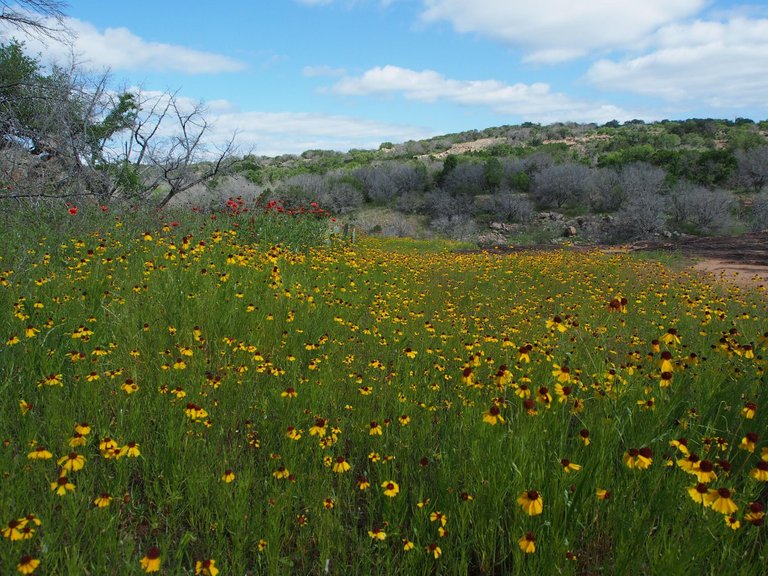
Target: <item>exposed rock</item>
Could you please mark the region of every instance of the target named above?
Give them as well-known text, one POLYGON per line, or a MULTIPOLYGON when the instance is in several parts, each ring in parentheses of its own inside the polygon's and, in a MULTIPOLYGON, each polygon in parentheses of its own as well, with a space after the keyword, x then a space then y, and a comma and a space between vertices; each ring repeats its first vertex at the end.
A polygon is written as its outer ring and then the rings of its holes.
POLYGON ((436 159, 442 159, 450 155, 457 155, 480 150, 493 146, 506 143, 508 139, 501 137, 487 138, 478 139, 470 142, 454 143, 449 149, 445 151, 432 154, 428 154, 417 156, 420 159, 428 158, 432 157, 436 159))
POLYGON ((536 217, 540 220, 549 220, 558 222, 566 220, 562 214, 555 212, 539 212, 536 217))
POLYGON ((478 236, 477 241, 478 245, 482 247, 490 247, 507 246, 507 240, 505 236, 497 232, 487 232, 478 236))
POLYGON ((493 222, 489 224, 489 228, 494 231, 505 233, 511 233, 517 231, 518 227, 516 224, 500 222, 493 222))
POLYGON ((572 226, 568 226, 563 230, 563 235, 566 237, 573 237, 577 235, 577 231, 576 227, 572 226))

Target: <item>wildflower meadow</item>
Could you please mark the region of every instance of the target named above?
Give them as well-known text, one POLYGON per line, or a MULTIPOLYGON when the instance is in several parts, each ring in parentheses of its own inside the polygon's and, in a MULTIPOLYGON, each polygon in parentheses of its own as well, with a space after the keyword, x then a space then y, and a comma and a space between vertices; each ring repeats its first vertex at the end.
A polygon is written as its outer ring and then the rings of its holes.
POLYGON ((768 557, 764 516, 768 498, 768 313, 765 292, 722 284, 653 258, 591 252, 470 253, 444 242, 338 238, 320 207, 285 211, 279 204, 250 208, 234 198, 218 214, 144 211, 73 205, 3 214, 0 250, 0 527, 0 574, 378 574, 382 575, 491 574, 766 574, 768 557))

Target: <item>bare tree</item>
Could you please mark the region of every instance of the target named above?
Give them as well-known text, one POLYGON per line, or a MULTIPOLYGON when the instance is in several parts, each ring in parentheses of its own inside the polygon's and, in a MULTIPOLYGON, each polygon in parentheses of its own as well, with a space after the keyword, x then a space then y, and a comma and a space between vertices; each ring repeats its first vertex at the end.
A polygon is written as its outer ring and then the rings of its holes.
POLYGON ((342 179, 329 179, 326 189, 320 196, 318 200, 320 205, 332 213, 337 214, 343 214, 351 212, 360 207, 364 202, 364 197, 362 192, 351 183, 342 179))
POLYGON ((377 203, 392 203, 400 196, 406 193, 423 190, 426 182, 426 174, 425 170, 414 165, 395 161, 391 161, 382 164, 363 167, 355 170, 352 174, 362 183, 362 188, 368 200, 377 203))
POLYGON ((0 24, 6 24, 11 27, 39 38, 46 38, 58 41, 64 40, 67 29, 64 23, 65 16, 63 11, 68 5, 64 2, 53 0, 0 0, 0 24))
POLYGON ((124 164, 129 168, 137 183, 139 193, 144 196, 160 188, 165 192, 156 208, 163 208, 171 199, 195 186, 230 172, 236 160, 235 132, 225 143, 211 149, 206 141, 211 128, 206 118, 206 109, 202 103, 190 104, 181 101, 176 92, 146 97, 138 96, 137 101, 140 112, 135 116, 129 138, 124 142, 118 158, 113 159, 114 166, 124 164))
POLYGON ((716 234, 724 232, 733 224, 731 215, 735 202, 732 194, 723 190, 711 190, 698 185, 686 182, 681 182, 671 191, 669 206, 671 215, 674 222, 688 231, 700 234, 716 234))
POLYGON ((536 203, 543 208, 571 206, 579 206, 586 198, 589 188, 591 173, 589 168, 581 164, 565 163, 553 165, 542 170, 535 176, 533 183, 533 197, 536 203))
POLYGON ((474 220, 468 214, 459 214, 451 216, 443 216, 431 221, 430 226, 438 232, 456 240, 466 240, 477 234, 477 226, 474 220))
POLYGON ((111 174, 105 154, 107 143, 119 132, 130 126, 135 109, 131 94, 116 94, 108 89, 109 74, 95 75, 85 74, 74 59, 69 66, 54 66, 44 75, 37 61, 23 54, 19 43, 13 42, 0 48, 0 129, 3 147, 7 149, 0 164, 3 179, 12 185, 16 197, 48 197, 94 195, 105 201, 113 191, 111 174))
POLYGON ((642 239, 647 238, 664 230, 666 215, 666 205, 665 198, 652 192, 642 191, 636 195, 629 197, 623 208, 617 213, 611 236, 613 241, 622 241, 642 239))
POLYGON ((453 216, 464 215, 470 213, 472 205, 471 198, 465 195, 453 196, 440 189, 436 189, 425 194, 422 211, 433 220, 445 217, 449 218, 453 216))
POLYGON ((621 188, 626 198, 633 198, 647 193, 652 194, 663 194, 667 172, 663 169, 644 162, 636 162, 624 166, 619 173, 621 188))
POLYGON ((507 222, 528 222, 533 218, 534 212, 534 207, 532 202, 526 194, 514 193, 508 190, 504 190, 490 197, 490 210, 495 219, 500 219, 507 222))
POLYGON ((460 162, 443 177, 443 189, 450 194, 454 196, 481 194, 487 190, 487 182, 485 168, 482 164, 471 162, 460 162))
POLYGON ((752 231, 756 232, 761 231, 768 230, 768 192, 763 192, 755 197, 753 202, 750 222, 752 231))
POLYGON ((613 168, 598 168, 593 171, 589 196, 590 205, 593 211, 598 212, 614 212, 620 209, 627 197, 625 192, 622 187, 620 176, 613 168))
POLYGON ((762 146, 745 150, 738 150, 735 155, 736 156, 737 166, 735 177, 736 185, 747 188, 751 188, 753 192, 758 192, 768 184, 768 146, 762 146))

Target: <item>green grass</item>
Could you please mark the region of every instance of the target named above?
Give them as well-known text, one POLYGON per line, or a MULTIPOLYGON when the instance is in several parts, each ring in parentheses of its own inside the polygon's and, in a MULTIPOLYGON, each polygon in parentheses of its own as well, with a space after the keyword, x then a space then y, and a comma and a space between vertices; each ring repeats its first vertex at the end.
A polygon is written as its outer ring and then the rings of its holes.
POLYGON ((288 230, 294 221, 271 237, 253 219, 188 215, 105 214, 83 210, 74 217, 4 214, 7 241, 0 248, 0 475, 0 523, 10 537, 10 523, 32 513, 42 520, 28 539, 0 540, 0 573, 12 573, 25 554, 40 560, 41 574, 138 574, 149 547, 158 547, 164 574, 191 574, 198 560, 214 559, 222 574, 334 574, 762 574, 768 555, 764 526, 753 526, 745 515, 753 503, 765 504, 765 482, 751 477, 766 446, 766 302, 733 289, 726 299, 717 288, 667 266, 629 256, 563 252, 502 255, 456 253, 454 243, 365 238, 356 244, 324 241, 316 229, 288 230), (698 480, 677 465, 685 456, 669 442, 683 436, 699 458, 714 461, 717 477, 709 487, 731 489, 741 527, 733 531, 718 511, 694 502, 687 492, 698 480), (61 475, 57 461, 73 452, 87 459, 82 470, 67 472, 74 490, 60 496, 50 488, 61 475), (541 515, 528 516, 516 500, 528 490, 537 490, 544 503, 541 515), (648 447, 653 461, 647 469, 629 468, 623 459, 628 450, 648 447), (671 385, 662 387, 659 360, 666 349, 674 366, 671 385), (79 422, 91 426, 83 446, 70 446, 79 422), (528 532, 535 536, 536 552, 525 555, 517 542, 528 532), (759 434, 754 452, 739 447, 749 431, 759 434), (39 445, 53 453, 47 461, 27 457, 39 445), (608 306, 615 297, 627 298, 626 314, 608 306), (99 509, 93 502, 102 492, 111 495, 111 505, 99 509), (494 405, 503 419, 492 425, 483 420, 494 405), (569 367, 570 381, 558 381, 556 365, 569 367), (658 343, 673 327, 681 342, 658 343), (332 471, 340 457, 352 466, 346 473, 332 471), (381 485, 391 481, 400 487, 392 498, 381 485), (106 438, 114 439, 118 451, 99 449, 106 438), (751 401, 758 407, 752 420, 742 410, 751 401), (311 434, 319 418, 325 424, 323 436, 311 434), (124 453, 128 443, 137 443, 140 456, 124 453), (582 466, 565 474, 563 458, 582 466), (565 331, 547 326, 558 315, 565 331), (597 489, 610 490, 610 499, 598 500, 597 489), (561 403, 557 385, 571 388, 561 403), (229 469, 236 475, 230 484, 221 479, 229 469), (530 363, 520 352, 530 344, 530 363), (589 446, 579 435, 589 429, 589 446), (291 440, 289 426, 302 436, 291 440))
POLYGON ((676 271, 680 271, 691 266, 695 259, 678 250, 650 250, 648 251, 638 251, 630 253, 631 257, 636 260, 643 262, 660 262, 665 266, 676 271))

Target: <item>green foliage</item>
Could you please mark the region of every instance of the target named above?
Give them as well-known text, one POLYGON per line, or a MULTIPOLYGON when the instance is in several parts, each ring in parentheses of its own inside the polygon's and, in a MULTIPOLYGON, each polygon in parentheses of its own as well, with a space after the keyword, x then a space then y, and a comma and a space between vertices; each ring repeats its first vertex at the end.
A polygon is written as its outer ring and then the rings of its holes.
POLYGON ((329 240, 331 232, 329 219, 326 215, 302 214, 287 215, 272 210, 250 215, 244 219, 240 219, 241 223, 238 227, 238 233, 244 242, 267 246, 279 245, 293 251, 301 252, 326 244, 329 240))
POLYGON ((598 167, 616 167, 637 162, 645 162, 652 163, 654 159, 657 150, 651 144, 642 144, 628 147, 601 155, 598 162, 598 167))
POLYGON ((133 124, 139 110, 133 93, 125 93, 119 95, 117 101, 102 119, 93 119, 91 123, 87 124, 85 131, 88 144, 91 151, 92 158, 95 164, 100 164, 104 163, 103 149, 106 143, 116 134, 130 128, 133 124))
POLYGON ((721 186, 727 183, 737 167, 737 162, 733 153, 729 150, 707 150, 700 154, 697 160, 694 173, 685 174, 682 176, 691 181, 708 186, 721 186))
POLYGON ((504 171, 501 162, 495 157, 491 157, 486 160, 484 164, 485 178, 488 186, 491 191, 499 189, 502 184, 504 177, 504 171))
POLYGON ((748 150, 767 145, 768 141, 764 135, 753 130, 754 123, 750 124, 746 124, 742 123, 739 125, 747 127, 741 130, 732 130, 729 137, 728 146, 729 150, 748 150))
POLYGON ((126 160, 117 162, 100 164, 100 169, 108 171, 116 189, 120 191, 122 198, 133 198, 143 191, 143 182, 140 174, 135 164, 126 160))
POLYGON ((523 192, 527 192, 530 190, 531 182, 531 178, 525 171, 520 171, 513 174, 509 177, 509 185, 513 190, 517 190, 523 192))
POLYGON ((767 548, 764 529, 746 519, 752 502, 762 502, 764 483, 752 477, 766 443, 765 299, 713 285, 699 277, 631 256, 554 250, 519 254, 457 253, 458 244, 368 239, 292 252, 279 236, 250 238, 244 228, 268 215, 245 213, 233 199, 230 214, 108 213, 83 209, 70 218, 63 204, 5 219, 4 235, 15 240, 0 244, 0 401, 5 410, 0 425, 2 470, 0 572, 13 573, 22 554, 37 557, 45 574, 140 574, 140 560, 150 546, 159 547, 163 574, 192 574, 197 560, 214 559, 222 574, 553 574, 719 574, 763 575, 767 548), (707 486, 732 493, 741 527, 732 531, 720 510, 694 501, 689 491, 700 479, 683 468, 682 437, 689 451, 715 463, 717 475, 707 486), (84 466, 65 475, 74 488, 61 496, 54 489, 71 452, 85 457, 84 466), (35 513, 28 539, 10 540, 12 521, 35 513), (534 489, 543 501, 539 515, 528 515, 518 499, 534 489), (139 456, 98 447, 109 437, 122 448, 136 442, 139 456), (529 531, 536 537, 536 552, 524 554, 517 541, 529 531), (663 352, 674 366, 668 386, 661 382, 663 352), (649 459, 642 468, 628 457, 641 447, 649 459), (39 445, 53 453, 49 460, 28 458, 39 445), (752 452, 742 446, 749 431, 759 435, 752 452), (104 509, 93 504, 102 492, 113 498, 104 509), (400 487, 390 498, 383 490, 390 481, 400 487), (89 434, 75 435, 75 425, 88 423, 89 434), (352 468, 335 472, 339 457, 352 468), (323 434, 310 433, 320 418, 323 434))
POLYGON ((450 154, 445 157, 443 162, 443 166, 441 171, 436 178, 436 182, 438 186, 442 186, 445 182, 447 176, 457 167, 459 162, 459 157, 456 155, 450 154))
POLYGON ((34 132, 31 128, 36 126, 38 120, 36 110, 42 80, 40 64, 37 60, 26 55, 23 50, 23 43, 13 40, 7 44, 0 44, 0 101, 3 105, 0 109, 0 120, 4 137, 28 139, 34 132))

